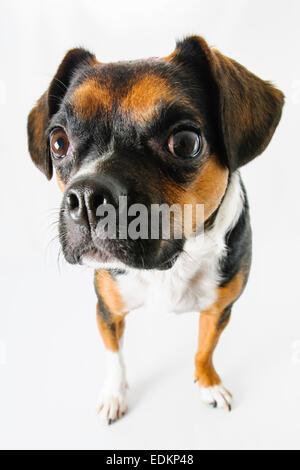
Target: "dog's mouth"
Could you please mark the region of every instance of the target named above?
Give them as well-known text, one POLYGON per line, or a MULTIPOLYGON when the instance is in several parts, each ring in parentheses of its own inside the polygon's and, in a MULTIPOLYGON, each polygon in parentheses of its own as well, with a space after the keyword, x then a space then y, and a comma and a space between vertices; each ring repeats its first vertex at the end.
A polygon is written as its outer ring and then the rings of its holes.
POLYGON ((152 269, 165 270, 169 269, 174 265, 184 246, 184 240, 166 240, 154 239, 147 240, 139 239, 135 240, 129 239, 120 239, 100 238, 92 231, 73 225, 70 227, 62 220, 60 226, 60 240, 66 261, 72 264, 77 264, 90 267, 94 269, 123 269, 130 268, 146 270, 152 269))
POLYGON ((108 269, 112 268, 121 269, 125 269, 129 267, 141 269, 149 269, 168 270, 175 264, 181 252, 180 249, 172 252, 160 259, 159 262, 149 263, 145 263, 144 261, 137 263, 126 256, 122 256, 118 253, 112 253, 103 247, 99 248, 93 244, 73 253, 71 263, 89 267, 96 269, 102 269, 100 268, 108 269))

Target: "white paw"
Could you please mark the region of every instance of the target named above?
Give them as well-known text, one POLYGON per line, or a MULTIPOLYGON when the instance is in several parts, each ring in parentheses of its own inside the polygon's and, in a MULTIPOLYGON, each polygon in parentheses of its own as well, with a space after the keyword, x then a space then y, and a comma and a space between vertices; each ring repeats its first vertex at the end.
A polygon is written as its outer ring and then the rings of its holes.
POLYGON ((215 408, 221 408, 231 412, 232 404, 232 396, 225 388, 222 384, 214 386, 210 387, 200 387, 201 394, 201 398, 204 403, 211 406, 215 408))
POLYGON ((113 387, 108 384, 104 387, 103 392, 102 392, 98 401, 97 410, 98 414, 103 418, 108 425, 123 417, 127 410, 126 397, 126 391, 128 387, 126 383, 117 388, 113 387))

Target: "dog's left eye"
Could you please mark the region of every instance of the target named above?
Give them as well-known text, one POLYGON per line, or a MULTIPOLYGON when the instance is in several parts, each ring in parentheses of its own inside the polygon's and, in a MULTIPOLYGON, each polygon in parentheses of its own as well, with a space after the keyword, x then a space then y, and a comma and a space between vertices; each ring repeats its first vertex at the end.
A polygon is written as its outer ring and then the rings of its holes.
POLYGON ((51 151, 54 157, 57 158, 62 158, 67 155, 67 154, 69 147, 69 140, 67 135, 64 130, 60 129, 53 132, 50 138, 50 143, 51 151))
POLYGON ((187 130, 183 130, 175 133, 170 136, 168 142, 168 146, 169 150, 174 156, 178 156, 184 158, 192 158, 198 155, 201 149, 202 145, 201 136, 195 132, 187 130))

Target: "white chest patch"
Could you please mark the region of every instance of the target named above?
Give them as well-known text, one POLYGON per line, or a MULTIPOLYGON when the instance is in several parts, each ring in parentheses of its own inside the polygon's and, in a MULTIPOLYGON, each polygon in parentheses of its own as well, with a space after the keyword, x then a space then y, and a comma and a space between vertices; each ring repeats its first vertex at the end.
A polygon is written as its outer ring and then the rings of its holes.
POLYGON ((184 250, 172 268, 166 271, 152 270, 128 270, 127 274, 118 279, 124 303, 128 312, 143 305, 149 306, 152 310, 157 309, 169 312, 181 313, 193 311, 203 311, 209 308, 216 299, 216 289, 220 280, 219 264, 226 251, 225 236, 236 224, 243 209, 243 194, 239 174, 237 171, 232 177, 225 196, 212 227, 199 236, 190 239, 185 243, 184 250))

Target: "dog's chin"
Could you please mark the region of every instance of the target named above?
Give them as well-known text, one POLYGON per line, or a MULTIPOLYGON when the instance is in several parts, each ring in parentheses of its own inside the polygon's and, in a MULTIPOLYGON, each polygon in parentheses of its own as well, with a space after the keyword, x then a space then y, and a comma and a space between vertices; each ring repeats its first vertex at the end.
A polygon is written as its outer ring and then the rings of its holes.
MULTIPOLYGON (((180 253, 179 251, 174 253, 170 256, 160 259, 158 263, 151 264, 144 261, 138 263, 134 260, 126 259, 121 259, 105 250, 96 248, 93 247, 83 252, 80 256, 72 257, 71 264, 77 264, 95 269, 118 270, 136 269, 151 270, 153 269, 158 270, 168 270, 174 265, 180 253)), ((67 256, 66 259, 68 261, 67 256)))
POLYGON ((89 267, 93 269, 105 269, 110 270, 112 269, 123 270, 127 267, 124 263, 113 256, 107 252, 101 251, 95 248, 96 249, 91 249, 85 252, 81 257, 79 263, 81 265, 89 267))
POLYGON ((105 269, 126 270, 130 269, 139 270, 169 270, 175 263, 183 249, 184 244, 184 240, 174 240, 171 244, 163 240, 145 245, 131 243, 125 244, 121 241, 117 243, 102 243, 100 247, 90 240, 85 241, 75 247, 65 243, 65 240, 61 240, 64 257, 68 263, 81 265, 96 269, 105 269))

